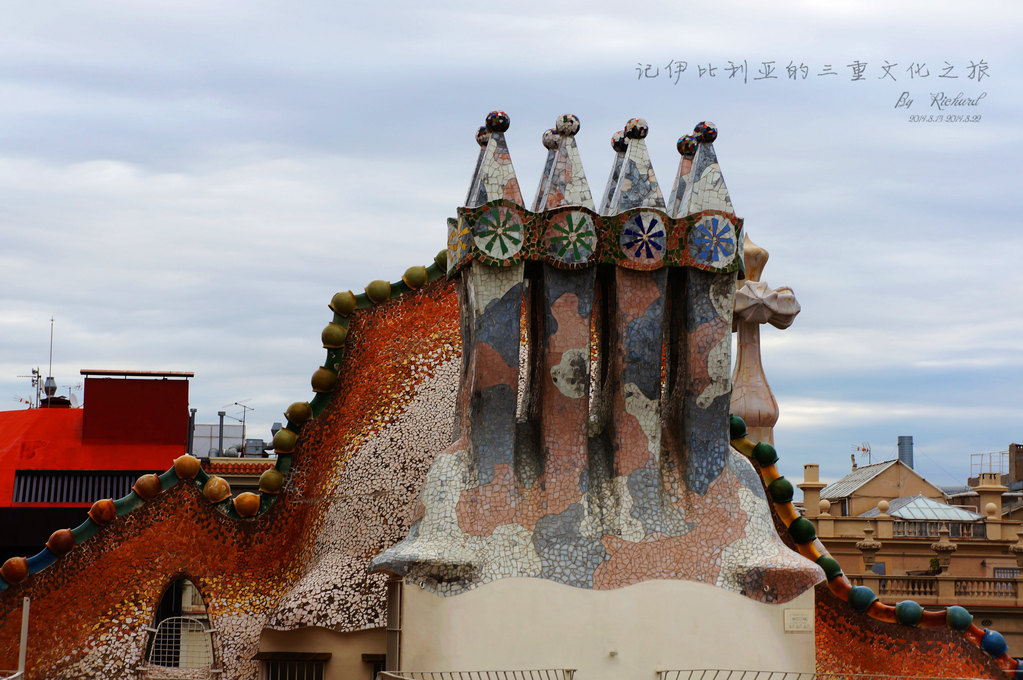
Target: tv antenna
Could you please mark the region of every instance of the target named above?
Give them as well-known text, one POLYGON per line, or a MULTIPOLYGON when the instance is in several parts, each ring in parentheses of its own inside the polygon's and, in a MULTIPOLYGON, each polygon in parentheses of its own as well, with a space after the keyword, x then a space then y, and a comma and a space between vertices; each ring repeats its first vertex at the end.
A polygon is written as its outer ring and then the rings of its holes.
POLYGON ((53 345, 54 323, 54 318, 51 316, 51 327, 49 353, 49 366, 48 375, 45 379, 43 389, 47 397, 50 398, 56 394, 57 388, 56 382, 52 376, 52 363, 53 345))
POLYGON ((869 442, 863 442, 858 445, 852 445, 852 449, 856 452, 862 455, 866 455, 867 459, 867 464, 870 465, 871 463, 871 448, 869 442))
POLYGON ((247 406, 246 402, 251 401, 251 398, 247 398, 222 407, 220 408, 226 408, 230 406, 237 406, 243 408, 243 415, 241 419, 231 416, 225 416, 242 423, 242 442, 243 454, 244 450, 246 431, 246 418, 248 410, 255 410, 254 407, 247 406))
POLYGON ((33 396, 28 402, 30 408, 38 408, 39 401, 40 381, 40 370, 39 367, 31 369, 30 375, 19 375, 18 378, 30 378, 33 390, 33 396))

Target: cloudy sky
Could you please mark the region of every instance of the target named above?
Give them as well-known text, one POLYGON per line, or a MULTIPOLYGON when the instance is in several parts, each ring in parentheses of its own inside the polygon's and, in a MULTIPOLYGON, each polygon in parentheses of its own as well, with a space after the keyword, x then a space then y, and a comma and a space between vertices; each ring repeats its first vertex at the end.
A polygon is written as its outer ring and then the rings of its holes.
POLYGON ((1023 439, 1023 278, 1019 267, 1023 236, 1017 222, 1023 149, 1023 56, 1018 47, 1023 9, 1017 2, 828 2, 470 3, 379 2, 356 7, 334 2, 154 2, 22 2, 7 7, 0 28, 0 392, 3 408, 21 408, 32 391, 24 375, 47 362, 51 315, 55 320, 53 372, 63 391, 81 383, 81 367, 195 371, 190 396, 201 422, 215 422, 218 409, 240 400, 249 405, 250 436, 264 436, 289 402, 311 397, 308 378, 324 356, 318 341, 331 295, 430 261, 445 244, 445 220, 463 200, 478 151, 473 135, 488 111, 499 107, 512 116, 508 142, 524 193, 532 196, 545 156, 540 137, 560 113, 573 112, 583 121, 578 143, 591 186, 603 187, 614 156, 608 138, 634 115, 647 119, 653 167, 667 190, 678 162, 674 140, 704 119, 719 125, 717 151, 736 209, 754 240, 772 253, 763 279, 793 288, 804 309, 790 330, 763 330, 764 362, 783 411, 775 436, 785 473, 798 478, 805 462, 820 462, 825 478, 845 474, 853 444, 870 443, 875 461, 894 457, 897 435, 914 435, 918 470, 937 484, 961 483, 971 469, 971 455, 1002 450, 1023 439), (938 94, 976 104, 937 106, 938 94))

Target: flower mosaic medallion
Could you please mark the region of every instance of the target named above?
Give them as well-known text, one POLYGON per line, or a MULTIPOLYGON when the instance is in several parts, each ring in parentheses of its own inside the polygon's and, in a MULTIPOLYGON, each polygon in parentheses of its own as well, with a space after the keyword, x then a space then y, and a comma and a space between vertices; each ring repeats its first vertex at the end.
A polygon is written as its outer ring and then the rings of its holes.
POLYGON ((652 212, 640 212, 630 217, 623 226, 619 242, 628 260, 637 264, 650 265, 658 263, 663 259, 666 240, 666 230, 661 216, 652 212))
POLYGON ((524 239, 524 229, 519 216, 514 212, 504 207, 497 206, 487 211, 481 215, 475 225, 475 234, 474 238, 476 246, 487 255, 495 259, 503 260, 514 256, 521 250, 524 239))
POLYGON ((690 242, 689 246, 690 254, 698 263, 716 267, 724 267, 731 263, 735 257, 737 240, 734 224, 726 218, 717 216, 707 216, 694 225, 690 233, 690 242))
POLYGON ((448 218, 448 255, 449 269, 453 269, 463 258, 469 250, 470 246, 472 231, 465 217, 460 215, 457 220, 448 218))
POLYGON ((596 246, 597 238, 592 216, 580 211, 572 211, 561 214, 553 219, 551 224, 547 231, 548 254, 559 262, 570 264, 581 264, 586 262, 592 254, 596 246))

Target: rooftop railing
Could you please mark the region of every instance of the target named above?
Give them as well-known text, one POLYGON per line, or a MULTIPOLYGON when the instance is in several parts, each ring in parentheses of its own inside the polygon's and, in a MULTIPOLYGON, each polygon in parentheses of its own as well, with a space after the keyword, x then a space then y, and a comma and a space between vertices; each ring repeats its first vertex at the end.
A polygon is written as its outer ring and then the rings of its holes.
POLYGON ((528 670, 492 670, 470 671, 383 671, 377 674, 377 680, 573 680, 575 669, 532 669, 528 670))
POLYGON ((960 605, 1023 606, 1018 579, 1012 578, 963 577, 944 575, 925 576, 883 575, 869 573, 847 575, 853 585, 864 585, 872 589, 882 601, 889 603, 908 598, 916 601, 922 605, 960 605))
POLYGON ((698 670, 664 670, 658 671, 658 680, 972 680, 972 679, 935 676, 913 676, 866 674, 799 672, 742 670, 700 669, 698 670))

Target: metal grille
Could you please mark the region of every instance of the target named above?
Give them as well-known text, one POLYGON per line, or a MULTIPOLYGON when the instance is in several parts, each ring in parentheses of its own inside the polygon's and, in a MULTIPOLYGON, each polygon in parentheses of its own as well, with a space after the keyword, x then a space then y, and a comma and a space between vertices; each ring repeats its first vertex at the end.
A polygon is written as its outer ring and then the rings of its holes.
POLYGON ((13 503, 90 503, 103 498, 121 498, 129 493, 136 479, 147 472, 140 471, 42 470, 16 470, 13 503))
POLYGON ((576 669, 537 669, 533 670, 502 670, 480 671, 382 671, 377 676, 377 680, 572 680, 576 669))
POLYGON ((200 620, 188 617, 171 617, 162 621, 155 630, 151 629, 153 635, 143 672, 143 678, 210 678, 214 660, 211 633, 200 620))
POLYGON ((263 662, 263 680, 323 680, 325 663, 321 661, 297 660, 267 660, 263 662))
POLYGON ((658 671, 658 680, 973 680, 965 678, 953 678, 933 676, 910 676, 867 674, 795 672, 740 670, 701 669, 697 670, 664 670, 658 671))

